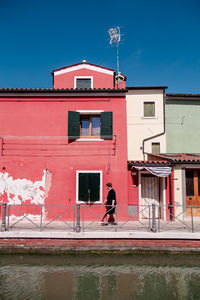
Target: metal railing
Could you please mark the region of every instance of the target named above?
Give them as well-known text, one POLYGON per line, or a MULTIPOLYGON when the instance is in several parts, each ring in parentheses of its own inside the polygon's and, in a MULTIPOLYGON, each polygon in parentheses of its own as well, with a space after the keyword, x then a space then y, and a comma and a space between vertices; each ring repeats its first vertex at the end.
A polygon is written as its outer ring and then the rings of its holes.
MULTIPOLYGON (((76 218, 75 217, 75 213, 76 205, 38 205, 40 204, 34 205, 23 204, 17 205, 11 205, 5 203, 1 205, 1 231, 11 230, 9 229, 15 228, 20 224, 23 228, 30 229, 30 225, 32 225, 31 229, 37 229, 42 231, 48 228, 53 229, 48 226, 54 222, 54 228, 62 229, 66 230, 66 228, 70 229, 74 231, 76 227, 75 222, 76 218), (57 225, 59 220, 61 224, 57 225)), ((19 225, 18 229, 22 228, 19 225)))
POLYGON ((158 214, 159 212, 159 217, 157 220, 157 229, 159 232, 169 230, 173 231, 174 230, 178 231, 183 230, 185 230, 189 232, 196 232, 200 231, 200 206, 190 205, 185 206, 179 205, 169 205, 165 206, 160 204, 158 214), (163 220, 161 215, 161 211, 165 211, 168 212, 168 220, 163 220))
POLYGON ((12 230, 22 230, 27 229, 43 231, 47 230, 52 231, 58 230, 63 231, 81 232, 88 231, 100 231, 104 230, 109 231, 135 231, 133 232, 142 231, 158 232, 175 231, 184 231, 193 233, 200 231, 200 206, 163 205, 158 205, 154 203, 147 205, 115 205, 115 222, 112 221, 108 222, 111 226, 102 227, 102 220, 106 212, 106 207, 102 205, 92 204, 61 205, 47 204, 41 204, 30 205, 26 204, 14 205, 4 203, 0 205, 0 225, 1 231, 12 230), (134 207, 133 211, 129 210, 134 207))

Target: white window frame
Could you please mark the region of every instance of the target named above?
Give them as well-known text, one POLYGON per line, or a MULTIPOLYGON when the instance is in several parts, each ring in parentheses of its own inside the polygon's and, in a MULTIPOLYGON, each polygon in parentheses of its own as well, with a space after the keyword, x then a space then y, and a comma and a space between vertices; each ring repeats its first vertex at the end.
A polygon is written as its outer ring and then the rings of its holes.
POLYGON ((85 203, 86 205, 86 202, 82 201, 79 201, 78 197, 79 189, 79 174, 82 173, 99 173, 100 175, 100 201, 93 202, 96 203, 102 203, 102 198, 103 200, 102 196, 103 188, 103 178, 102 180, 103 171, 101 170, 77 170, 76 173, 76 203, 79 204, 83 204, 85 203))
POLYGON ((155 143, 160 145, 160 153, 162 153, 161 149, 161 145, 160 141, 155 141, 151 142, 151 152, 153 155, 152 148, 153 144, 155 144, 155 143))
MULTIPOLYGON (((100 116, 101 112, 104 112, 104 110, 76 110, 77 113, 78 111, 80 115, 90 115, 94 114, 95 115, 99 114, 100 116)), ((84 141, 104 141, 104 139, 98 138, 100 139, 84 138, 86 139, 80 138, 75 140, 79 142, 84 141)))
POLYGON ((142 118, 147 119, 153 119, 157 118, 157 114, 156 101, 152 100, 143 100, 142 105, 142 118), (155 116, 149 117, 151 116, 146 117, 145 115, 144 117, 144 104, 146 103, 154 103, 155 105, 155 116))
POLYGON ((76 85, 77 87, 77 83, 76 80, 79 79, 91 79, 91 87, 93 90, 93 76, 74 76, 74 88, 77 88, 76 85))

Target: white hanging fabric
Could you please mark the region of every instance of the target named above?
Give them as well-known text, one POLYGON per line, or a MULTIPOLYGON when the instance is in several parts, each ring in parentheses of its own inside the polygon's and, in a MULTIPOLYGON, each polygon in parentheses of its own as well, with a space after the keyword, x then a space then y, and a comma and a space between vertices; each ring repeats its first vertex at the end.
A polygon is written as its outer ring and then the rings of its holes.
POLYGON ((171 167, 143 167, 133 166, 135 169, 140 170, 144 169, 148 171, 154 175, 160 177, 166 177, 170 175, 171 173, 171 167))

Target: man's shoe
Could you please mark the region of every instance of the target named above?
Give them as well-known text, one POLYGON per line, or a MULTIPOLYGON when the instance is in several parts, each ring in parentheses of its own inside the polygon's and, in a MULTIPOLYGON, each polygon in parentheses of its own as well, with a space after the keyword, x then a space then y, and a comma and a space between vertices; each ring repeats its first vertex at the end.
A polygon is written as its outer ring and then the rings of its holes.
POLYGON ((101 225, 101 226, 105 226, 109 224, 107 223, 102 222, 101 225))

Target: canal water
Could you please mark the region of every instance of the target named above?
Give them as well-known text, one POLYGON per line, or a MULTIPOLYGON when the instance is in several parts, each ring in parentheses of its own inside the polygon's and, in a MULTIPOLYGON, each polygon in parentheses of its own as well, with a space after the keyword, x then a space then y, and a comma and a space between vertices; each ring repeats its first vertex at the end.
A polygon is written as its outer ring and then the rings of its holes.
POLYGON ((196 255, 116 255, 62 255, 58 256, 54 255, 0 255, 0 299, 13 299, 17 300, 34 299, 47 299, 58 300, 62 299, 93 300, 116 300, 143 299, 147 300, 166 299, 200 299, 200 256, 196 255))

